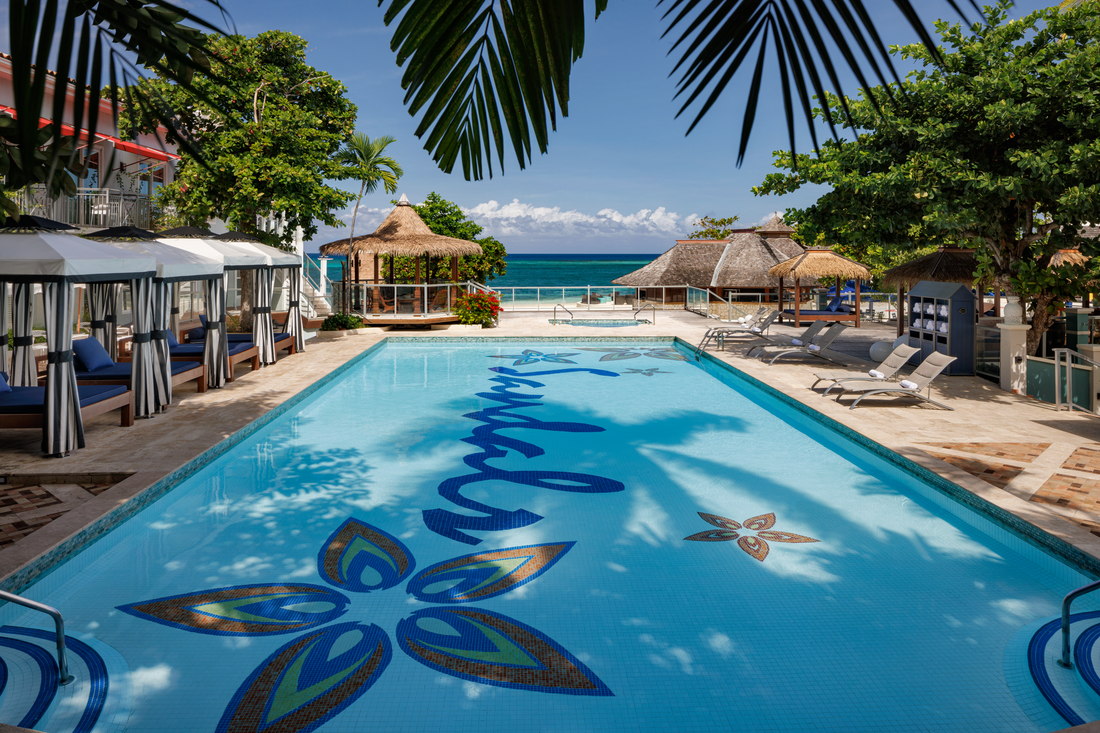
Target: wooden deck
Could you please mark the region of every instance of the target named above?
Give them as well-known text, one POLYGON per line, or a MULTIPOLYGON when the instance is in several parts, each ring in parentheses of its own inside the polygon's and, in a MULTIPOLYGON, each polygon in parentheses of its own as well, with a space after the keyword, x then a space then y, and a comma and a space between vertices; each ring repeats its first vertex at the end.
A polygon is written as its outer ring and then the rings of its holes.
POLYGON ((403 314, 375 314, 359 315, 370 326, 403 325, 424 325, 458 323, 458 316, 454 314, 442 314, 418 315, 401 313, 403 314))

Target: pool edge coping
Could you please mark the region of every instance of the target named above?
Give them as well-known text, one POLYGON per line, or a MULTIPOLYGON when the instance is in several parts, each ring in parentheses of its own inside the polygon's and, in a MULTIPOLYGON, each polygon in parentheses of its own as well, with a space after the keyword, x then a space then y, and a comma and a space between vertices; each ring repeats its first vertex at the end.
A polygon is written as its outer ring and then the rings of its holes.
MULTIPOLYGON (((0 589, 18 593, 39 580, 71 557, 110 533, 114 528, 175 488, 188 478, 338 378, 346 371, 389 343, 494 343, 583 342, 646 342, 670 343, 691 354, 696 348, 678 336, 440 336, 387 334, 376 342, 275 407, 101 515, 75 533, 14 569, 0 580, 0 589)), ((1100 578, 1100 559, 906 456, 823 413, 705 351, 700 354, 707 362, 771 396, 797 412, 915 477, 946 496, 996 523, 1026 543, 1092 577, 1100 578)), ((1074 527, 1064 519, 1049 512, 1050 517, 1074 527)))

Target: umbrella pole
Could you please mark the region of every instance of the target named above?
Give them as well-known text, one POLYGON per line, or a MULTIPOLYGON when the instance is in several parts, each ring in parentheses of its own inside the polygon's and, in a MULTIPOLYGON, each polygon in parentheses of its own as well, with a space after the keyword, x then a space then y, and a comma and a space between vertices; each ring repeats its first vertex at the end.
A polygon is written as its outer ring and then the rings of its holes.
POLYGON ((904 334, 907 318, 903 313, 903 308, 905 296, 905 285, 899 282, 897 289, 896 314, 897 316, 897 329, 896 334, 899 338, 904 334))
POLYGON ((856 327, 861 328, 861 278, 855 278, 855 304, 857 313, 856 322, 856 327))

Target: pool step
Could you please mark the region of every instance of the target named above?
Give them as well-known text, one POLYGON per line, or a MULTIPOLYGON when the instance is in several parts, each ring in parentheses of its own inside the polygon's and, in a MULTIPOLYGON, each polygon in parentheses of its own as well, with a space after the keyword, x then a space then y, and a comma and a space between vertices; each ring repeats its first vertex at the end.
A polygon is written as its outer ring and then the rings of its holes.
POLYGON ((1090 611, 1071 615, 1071 647, 1074 651, 1074 669, 1065 669, 1056 663, 1061 656, 1061 618, 1055 618, 1041 626, 1032 637, 1027 649, 1028 667, 1034 684, 1050 706, 1071 727, 1100 719, 1100 635, 1100 611, 1090 611))
POLYGON ((25 728, 47 729, 53 733, 88 733, 94 729, 103 711, 109 686, 106 666, 98 653, 80 640, 66 636, 68 667, 76 680, 59 688, 54 631, 4 625, 0 630, 0 722, 25 728))

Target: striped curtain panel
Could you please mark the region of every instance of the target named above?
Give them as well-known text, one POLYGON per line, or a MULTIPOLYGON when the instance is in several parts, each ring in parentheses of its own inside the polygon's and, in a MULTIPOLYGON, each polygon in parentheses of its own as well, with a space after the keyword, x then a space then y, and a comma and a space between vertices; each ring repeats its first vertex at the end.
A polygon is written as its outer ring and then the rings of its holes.
POLYGON ((85 445, 78 390, 73 362, 72 344, 74 287, 72 283, 45 283, 43 289, 48 361, 42 450, 49 456, 63 456, 85 445))
POLYGON ((178 342, 180 338, 180 296, 181 282, 169 283, 171 302, 170 321, 168 327, 178 342))
POLYGON ((93 283, 88 286, 90 319, 90 335, 102 344, 112 359, 117 361, 118 356, 117 335, 117 301, 120 288, 116 283, 93 283))
POLYGON ((8 309, 9 300, 8 293, 8 283, 4 282, 0 282, 0 372, 4 373, 6 380, 10 379, 9 362, 8 335, 9 326, 8 309))
POLYGON ((160 410, 156 400, 155 376, 154 372, 156 359, 152 342, 152 278, 130 280, 133 320, 132 329, 131 389, 134 393, 134 417, 149 417, 160 410))
POLYGON ((167 338, 171 316, 171 293, 177 283, 153 282, 152 295, 152 341, 154 360, 153 366, 154 384, 154 401, 159 411, 164 412, 172 401, 171 366, 169 344, 167 338))
POLYGON ((260 363, 264 366, 275 363, 274 331, 272 326, 271 309, 274 285, 274 269, 269 268, 255 270, 255 285, 253 293, 253 341, 259 347, 258 352, 260 363))
POLYGON ((13 287, 12 311, 13 315, 13 349, 10 385, 15 386, 37 386, 37 371, 33 351, 33 316, 34 294, 33 284, 27 283, 16 283, 13 287))
POLYGON ((283 326, 283 333, 290 333, 295 345, 296 350, 300 352, 304 350, 304 330, 302 325, 300 305, 301 297, 301 270, 290 269, 288 280, 290 290, 287 316, 283 326))
POLYGON ((228 374, 228 350, 226 334, 226 281, 227 277, 224 273, 222 276, 204 281, 205 309, 207 324, 203 355, 203 360, 207 370, 208 387, 220 388, 225 385, 228 374))

